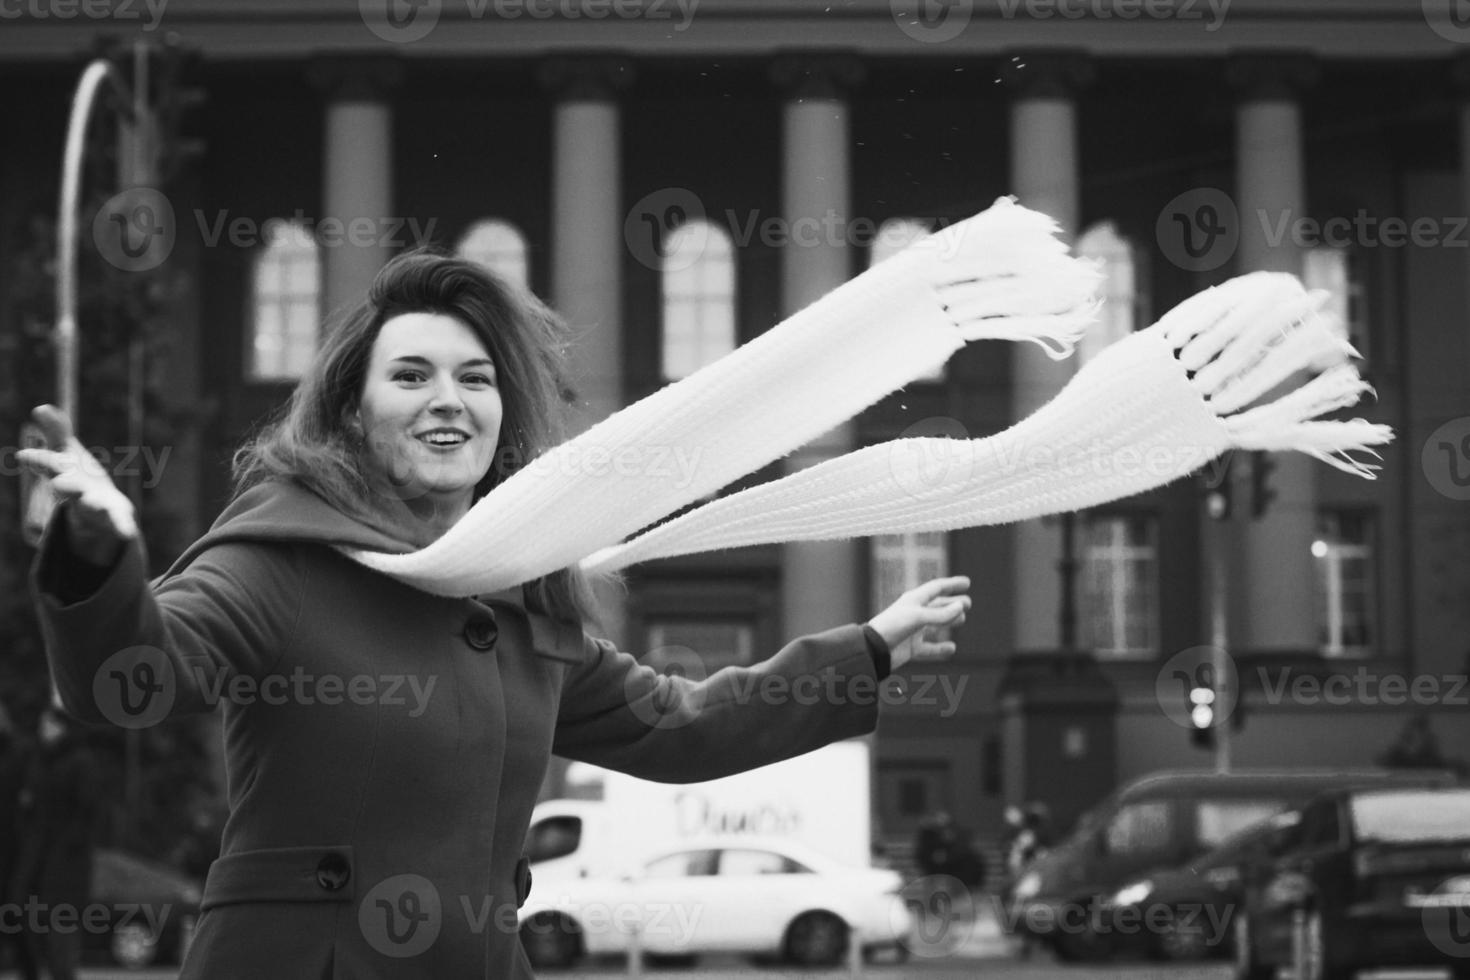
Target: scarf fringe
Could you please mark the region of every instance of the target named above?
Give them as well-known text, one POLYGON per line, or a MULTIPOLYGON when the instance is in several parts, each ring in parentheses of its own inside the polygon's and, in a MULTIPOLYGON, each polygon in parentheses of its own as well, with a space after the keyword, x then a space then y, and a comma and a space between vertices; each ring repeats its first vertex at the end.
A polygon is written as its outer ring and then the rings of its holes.
POLYGON ((944 309, 964 341, 993 340, 1036 342, 1054 361, 1069 357, 1087 329, 1095 322, 1102 301, 1095 296, 1104 276, 1099 263, 1070 255, 1059 226, 1050 216, 1020 206, 1013 197, 1001 197, 983 212, 946 227, 917 242, 890 261, 908 266, 934 288, 944 309))

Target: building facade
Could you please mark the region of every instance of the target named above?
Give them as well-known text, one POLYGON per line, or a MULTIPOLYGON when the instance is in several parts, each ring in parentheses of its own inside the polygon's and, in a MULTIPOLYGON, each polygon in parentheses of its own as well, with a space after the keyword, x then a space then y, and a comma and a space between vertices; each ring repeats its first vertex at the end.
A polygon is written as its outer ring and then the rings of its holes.
POLYGON ((1150 323, 1180 300, 1239 271, 1288 270, 1329 289, 1378 396, 1354 412, 1396 428, 1376 482, 1356 480, 1302 456, 1233 461, 1230 517, 1213 523, 1194 480, 1071 517, 955 532, 691 556, 631 570, 627 595, 610 596, 610 633, 632 651, 696 650, 706 669, 762 658, 788 636, 870 616, 902 589, 941 572, 970 575, 976 602, 951 661, 914 663, 874 737, 875 824, 889 841, 908 841, 920 817, 944 807, 984 833, 998 833, 1003 805, 1040 797, 1065 821, 1120 781, 1157 768, 1211 766, 1180 717, 1210 631, 1209 549, 1224 548, 1228 639, 1244 721, 1230 739, 1234 766, 1369 764, 1422 714, 1450 755, 1470 737, 1470 511, 1470 293, 1466 293, 1470 32, 1429 0, 1240 0, 1221 4, 978 0, 941 6, 900 0, 462 2, 194 0, 83 10, 52 0, 0 24, 0 71, 17 97, 0 107, 12 139, 0 163, 0 269, 21 225, 53 204, 71 89, 99 38, 181 44, 201 55, 193 76, 208 98, 194 125, 206 151, 166 193, 176 234, 167 259, 193 283, 175 306, 170 378, 209 410, 206 426, 177 450, 159 487, 191 534, 204 529, 229 495, 227 453, 285 396, 331 313, 353 300, 390 254, 429 241, 479 258, 549 300, 575 328, 576 423, 583 427, 757 335, 911 239, 1011 194, 1056 218, 1077 249, 1105 264, 1108 302, 1101 324, 1072 361, 1053 363, 1027 345, 981 344, 752 479, 762 479, 900 435, 988 436, 1043 404, 1097 345, 1150 323))

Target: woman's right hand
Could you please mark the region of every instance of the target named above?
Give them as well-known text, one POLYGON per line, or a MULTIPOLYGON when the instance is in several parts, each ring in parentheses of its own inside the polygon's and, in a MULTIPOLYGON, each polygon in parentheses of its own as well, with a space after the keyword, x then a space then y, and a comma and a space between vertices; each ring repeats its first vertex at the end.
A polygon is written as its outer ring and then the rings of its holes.
POLYGON ((138 531, 133 503, 115 485, 104 468, 75 437, 70 417, 56 406, 42 405, 32 410, 32 419, 40 426, 46 441, 46 448, 22 449, 17 455, 18 461, 43 478, 49 479, 52 488, 62 501, 71 501, 66 509, 71 550, 85 561, 101 566, 112 565, 126 541, 136 538, 138 531))

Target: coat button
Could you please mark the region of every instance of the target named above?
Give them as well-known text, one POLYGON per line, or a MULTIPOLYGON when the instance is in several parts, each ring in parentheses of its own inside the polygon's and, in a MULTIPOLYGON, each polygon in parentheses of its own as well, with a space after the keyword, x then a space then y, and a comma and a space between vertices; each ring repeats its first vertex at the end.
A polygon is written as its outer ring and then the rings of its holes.
POLYGON ((316 875, 317 882, 322 889, 331 892, 340 890, 347 884, 351 876, 350 866, 344 856, 339 853, 331 852, 322 858, 317 866, 316 875))
POLYGON ((467 622, 464 629, 464 636, 469 645, 476 650, 487 651, 494 647, 498 637, 498 626, 492 614, 487 612, 474 614, 467 622))

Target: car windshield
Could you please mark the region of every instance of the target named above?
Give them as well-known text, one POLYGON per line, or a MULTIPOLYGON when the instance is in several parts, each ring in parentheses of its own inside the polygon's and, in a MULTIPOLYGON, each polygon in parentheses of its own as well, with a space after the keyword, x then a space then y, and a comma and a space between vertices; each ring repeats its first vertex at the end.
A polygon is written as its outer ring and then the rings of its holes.
POLYGON ((1246 856, 1265 849, 1268 840, 1284 833, 1300 821, 1300 811, 1285 811, 1258 822, 1227 838, 1212 850, 1202 855, 1189 866, 1195 872, 1242 863, 1246 856))
POLYGON ((1470 841, 1470 790, 1445 792, 1432 791, 1364 794, 1352 797, 1349 807, 1355 839, 1366 842, 1409 843, 1436 841, 1470 841))

